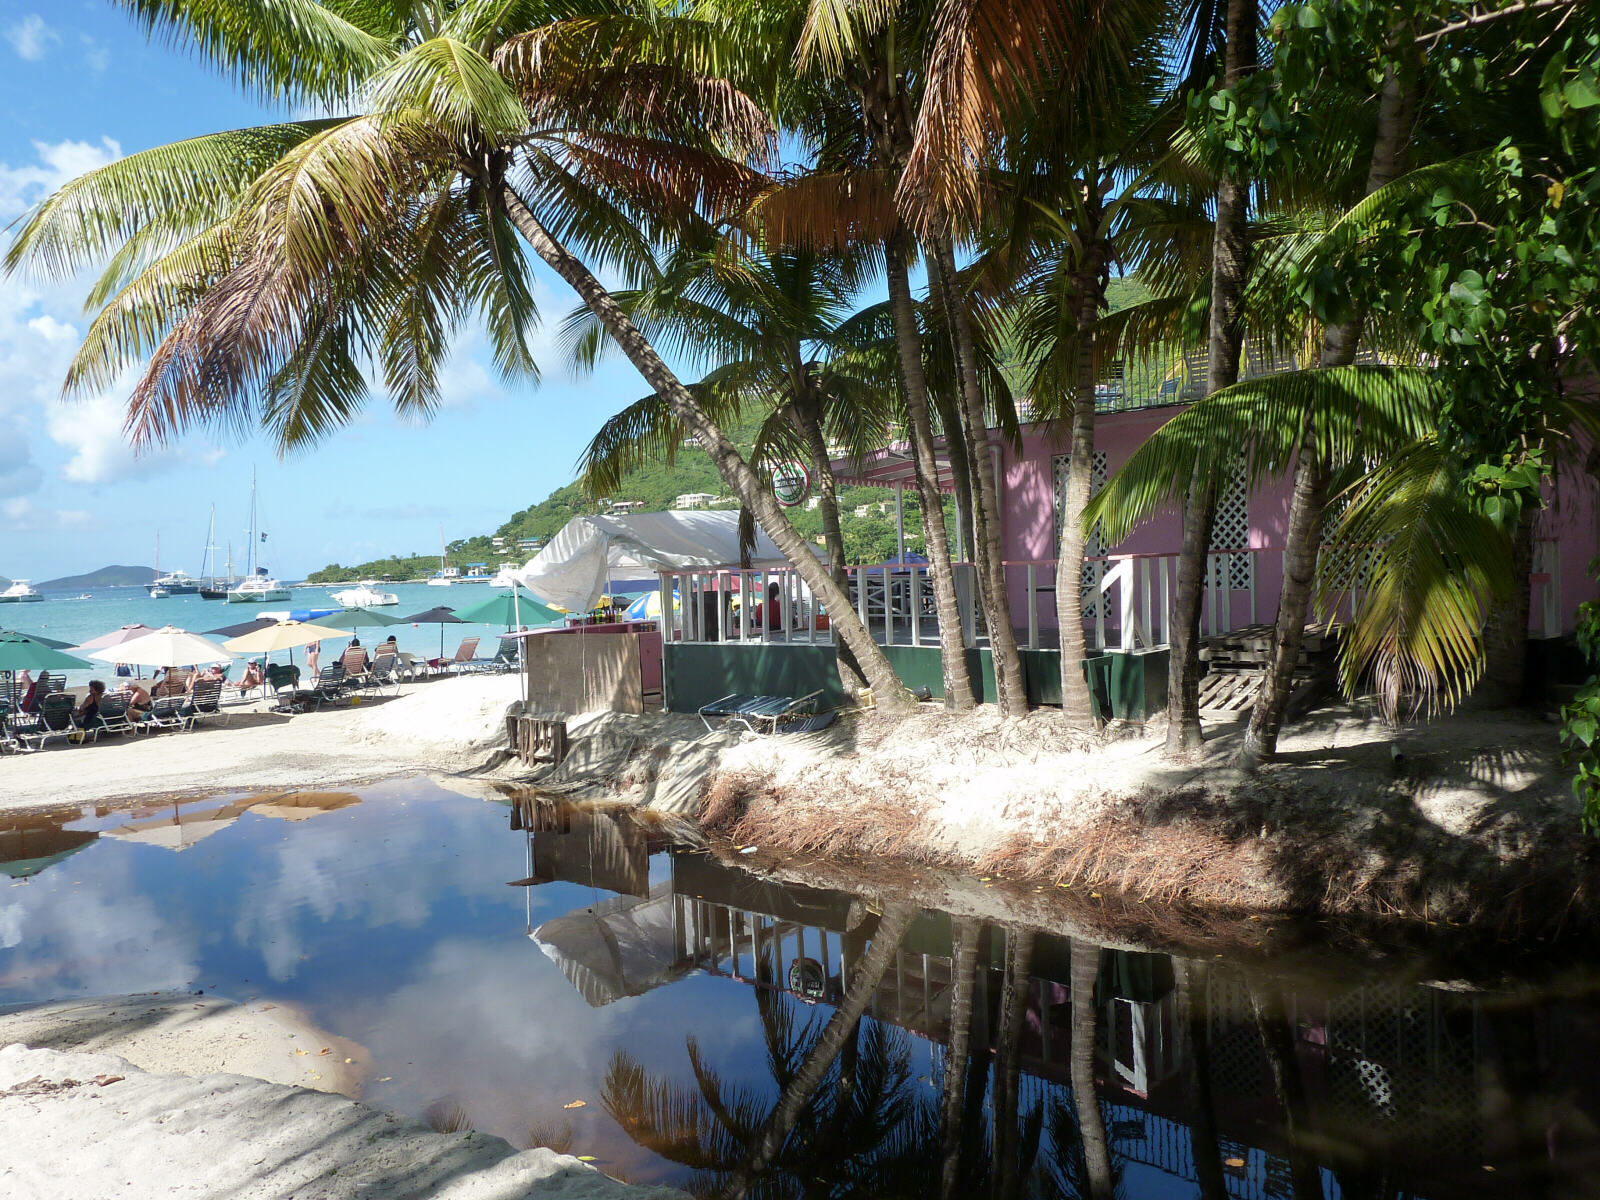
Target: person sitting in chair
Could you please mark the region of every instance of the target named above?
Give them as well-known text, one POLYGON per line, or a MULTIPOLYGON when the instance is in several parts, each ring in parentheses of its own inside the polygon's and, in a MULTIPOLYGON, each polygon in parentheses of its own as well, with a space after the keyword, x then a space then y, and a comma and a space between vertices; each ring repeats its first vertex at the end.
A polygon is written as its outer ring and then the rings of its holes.
POLYGON ((263 685, 265 677, 260 663, 256 660, 249 660, 238 685, 241 694, 250 691, 263 685))
POLYGON ((136 722, 144 719, 149 715, 153 707, 153 700, 149 692, 137 682, 125 682, 120 691, 129 698, 128 712, 130 720, 136 722))
POLYGON ((758 611, 759 623, 769 631, 783 628, 782 608, 780 598, 780 585, 776 580, 768 583, 766 603, 758 611))
POLYGON ((79 726, 86 729, 100 724, 99 707, 105 693, 105 684, 99 680, 92 680, 88 686, 88 690, 83 700, 74 710, 74 718, 79 726))

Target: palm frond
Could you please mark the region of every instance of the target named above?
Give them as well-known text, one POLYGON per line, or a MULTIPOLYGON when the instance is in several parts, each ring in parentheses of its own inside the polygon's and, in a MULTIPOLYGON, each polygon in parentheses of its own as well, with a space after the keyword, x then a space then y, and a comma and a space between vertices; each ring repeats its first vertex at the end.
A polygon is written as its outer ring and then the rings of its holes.
POLYGON ((1359 458, 1374 458, 1430 433, 1443 399, 1442 386, 1433 372, 1414 367, 1345 366, 1261 376, 1245 380, 1194 403, 1148 438, 1084 510, 1085 529, 1100 521, 1108 543, 1120 542, 1132 528, 1163 508, 1181 506, 1197 470, 1220 475, 1242 457, 1249 489, 1290 469, 1306 423, 1312 421, 1319 455, 1336 464, 1359 458))
POLYGON ((1344 495, 1348 503, 1329 536, 1319 568, 1315 602, 1320 620, 1330 620, 1353 594, 1355 611, 1339 645, 1342 683, 1347 694, 1354 694, 1369 677, 1390 720, 1404 712, 1432 715, 1456 705, 1478 679, 1484 663, 1480 633, 1491 604, 1508 596, 1516 584, 1513 552, 1506 532, 1471 504, 1462 485, 1462 464, 1436 440, 1428 437, 1391 454, 1344 495))
POLYGON ((191 47, 249 91, 264 98, 287 103, 320 102, 338 105, 349 100, 369 76, 393 56, 400 28, 390 6, 320 3, 316 0, 113 0, 153 37, 159 37, 179 47, 191 47))
POLYGON ((409 49, 373 77, 370 85, 371 101, 380 111, 393 112, 415 110, 425 114, 429 122, 447 132, 453 142, 461 146, 501 145, 526 128, 527 115, 513 88, 485 57, 469 46, 448 37, 435 37, 409 49))

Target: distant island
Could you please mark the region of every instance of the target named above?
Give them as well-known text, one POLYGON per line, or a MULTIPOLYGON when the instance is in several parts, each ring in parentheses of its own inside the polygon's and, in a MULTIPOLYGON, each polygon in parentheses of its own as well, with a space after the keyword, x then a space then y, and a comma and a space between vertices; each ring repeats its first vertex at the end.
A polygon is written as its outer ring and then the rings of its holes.
POLYGON ((41 582, 34 585, 39 590, 81 590, 90 588, 120 586, 148 586, 154 579, 156 572, 151 566, 110 565, 89 573, 67 576, 41 582))

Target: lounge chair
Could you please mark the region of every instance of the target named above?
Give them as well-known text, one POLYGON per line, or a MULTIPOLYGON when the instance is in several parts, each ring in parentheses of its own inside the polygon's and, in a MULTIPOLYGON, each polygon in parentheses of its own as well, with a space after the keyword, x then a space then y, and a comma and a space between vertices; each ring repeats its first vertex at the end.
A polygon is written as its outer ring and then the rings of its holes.
POLYGON ((300 671, 299 667, 291 664, 270 664, 266 667, 264 688, 271 693, 276 703, 275 710, 293 712, 302 710, 302 695, 299 690, 300 671))
POLYGON ((475 636, 463 638, 454 656, 449 659, 429 659, 427 665, 441 671, 450 671, 454 669, 472 669, 468 665, 474 661, 480 638, 475 636))
POLYGON ((189 696, 182 694, 163 696, 154 700, 149 716, 136 727, 142 732, 151 733, 166 729, 187 730, 192 727, 193 719, 188 712, 189 696))
POLYGON ((312 690, 306 694, 306 699, 320 708, 325 704, 336 703, 345 698, 348 689, 346 669, 342 663, 335 663, 321 668, 316 682, 312 690))
POLYGON ((745 694, 730 694, 699 708, 699 714, 708 731, 714 728, 711 718, 719 718, 743 724, 754 733, 776 733, 781 725, 820 715, 816 711, 817 702, 822 694, 820 690, 798 698, 745 694))
POLYGON ((78 735, 91 740, 95 734, 85 732, 75 719, 74 712, 77 703, 74 697, 63 692, 46 696, 40 708, 38 724, 30 730, 18 734, 24 744, 31 744, 31 748, 40 749, 52 740, 69 741, 78 735))
POLYGON ((367 686, 378 691, 392 687, 398 694, 402 676, 402 665, 397 653, 393 651, 380 651, 375 655, 366 675, 367 686))
POLYGON ((513 638, 501 638, 497 653, 490 658, 482 660, 474 660, 478 665, 477 669, 489 673, 504 673, 518 670, 520 666, 518 645, 519 639, 513 638))
POLYGON ((187 694, 189 682, 194 673, 193 671, 173 669, 168 671, 162 680, 151 689, 152 698, 156 699, 187 694))
POLYGON ((201 718, 215 717, 220 718, 226 717, 221 708, 221 694, 224 680, 212 678, 197 682, 190 693, 187 714, 190 718, 191 729, 201 718))
POLYGON ((107 694, 100 702, 97 715, 99 733, 110 734, 136 733, 137 727, 129 716, 129 706, 130 698, 124 694, 107 694))

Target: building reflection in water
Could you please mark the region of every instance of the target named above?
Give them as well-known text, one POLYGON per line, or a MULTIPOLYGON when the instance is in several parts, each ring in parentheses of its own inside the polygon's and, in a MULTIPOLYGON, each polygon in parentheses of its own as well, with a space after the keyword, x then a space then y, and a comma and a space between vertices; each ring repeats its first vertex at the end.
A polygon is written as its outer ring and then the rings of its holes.
POLYGON ((1599 1019, 1592 997, 1547 1000, 1399 982, 1355 970, 1341 983, 1241 965, 1110 948, 1053 933, 887 906, 881 914, 844 892, 772 882, 682 846, 626 818, 523 797, 514 802, 512 825, 527 832, 528 887, 559 879, 617 893, 594 905, 533 926, 528 933, 593 1006, 642 993, 698 971, 753 988, 775 1087, 772 1096, 724 1086, 690 1042, 687 1083, 654 1077, 620 1054, 607 1078, 606 1101, 621 1126, 643 1145, 697 1171, 695 1191, 705 1195, 1184 1196, 1220 1197, 1581 1196, 1596 1194, 1599 1019), (671 878, 649 885, 649 856, 668 850, 671 878), (1074 1096, 1092 1088, 1095 1108, 1081 1112, 1074 1096))

